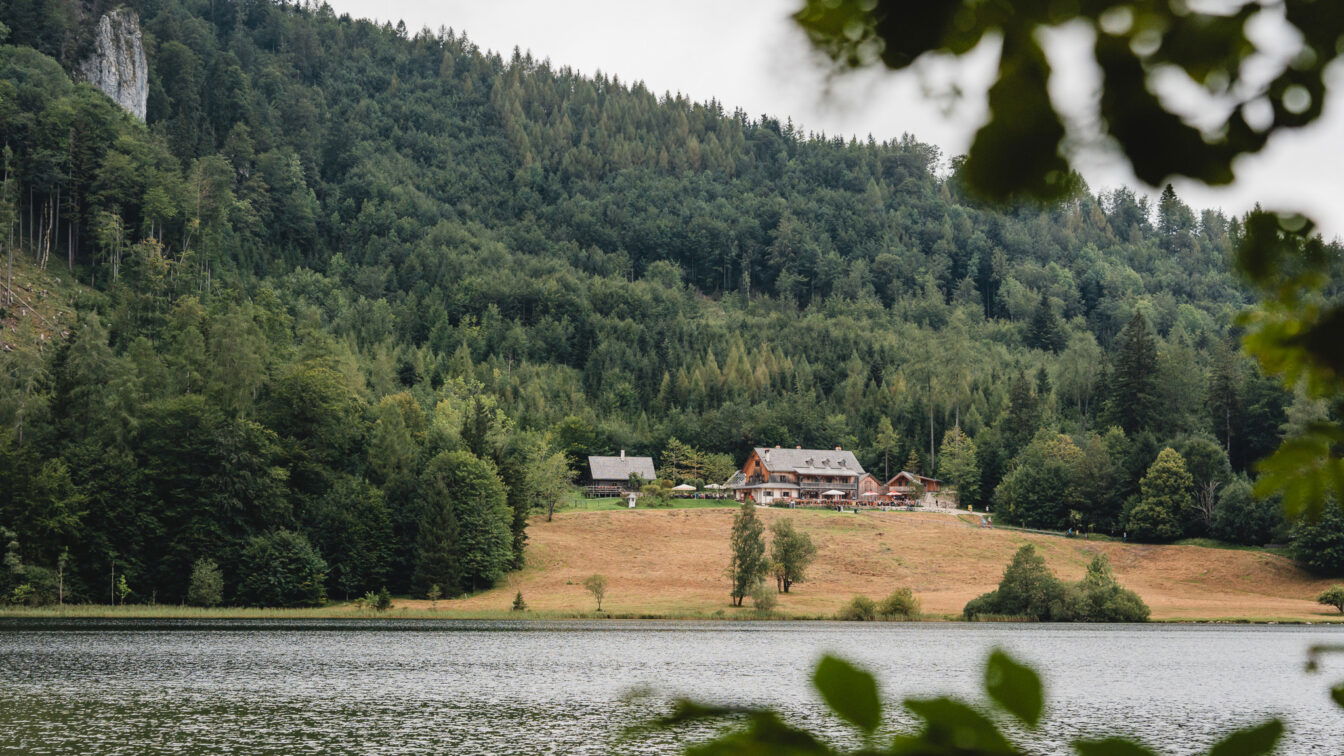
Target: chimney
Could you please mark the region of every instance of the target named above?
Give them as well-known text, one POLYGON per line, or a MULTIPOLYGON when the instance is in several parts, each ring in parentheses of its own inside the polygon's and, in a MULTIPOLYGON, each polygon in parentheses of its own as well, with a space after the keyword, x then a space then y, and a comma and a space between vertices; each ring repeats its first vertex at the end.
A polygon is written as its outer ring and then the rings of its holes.
POLYGON ((626 455, 626 451, 622 448, 620 451, 620 458, 624 459, 626 455))
POLYGON ((781 447, 781 446, 777 444, 774 448, 776 449, 780 449, 781 447))
POLYGON ((842 451, 842 446, 837 445, 836 447, 835 445, 835 451, 842 451))
POLYGON ((801 445, 797 445, 796 444, 795 449, 799 450, 803 449, 801 445))

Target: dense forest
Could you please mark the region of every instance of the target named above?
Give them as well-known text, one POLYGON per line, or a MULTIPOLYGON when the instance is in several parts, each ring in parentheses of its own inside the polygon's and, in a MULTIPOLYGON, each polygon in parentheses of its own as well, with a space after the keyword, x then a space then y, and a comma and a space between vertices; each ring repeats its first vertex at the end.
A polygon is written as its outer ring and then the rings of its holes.
MULTIPOLYGON (((1027 526, 1102 531, 1161 541, 1195 535, 1262 544, 1288 535, 1274 503, 1255 501, 1246 478, 1286 431, 1324 415, 1326 406, 1286 391, 1239 351, 1234 317, 1252 301, 1227 264, 1243 224, 1216 211, 1195 212, 1168 188, 1156 202, 1126 189, 1077 192, 1056 204, 989 208, 962 191, 959 161, 908 135, 896 141, 838 138, 604 76, 586 77, 523 54, 486 53, 452 30, 414 32, 272 0, 135 0, 149 61, 148 122, 142 123, 75 75, 106 0, 0 0, 0 133, 4 141, 0 242, 19 265, 63 273, 78 322, 49 340, 7 289, 0 291, 0 523, 7 546, 0 589, 13 600, 184 601, 193 567, 217 566, 228 602, 285 604, 355 596, 381 588, 452 595, 485 587, 522 562, 528 513, 558 499, 588 453, 699 453, 743 458, 752 445, 846 446, 876 473, 914 467, 957 485, 963 501, 1027 526), (279 562, 304 579, 302 592, 276 596, 256 574, 279 562)), ((703 466, 672 464, 669 477, 703 476, 703 466)))

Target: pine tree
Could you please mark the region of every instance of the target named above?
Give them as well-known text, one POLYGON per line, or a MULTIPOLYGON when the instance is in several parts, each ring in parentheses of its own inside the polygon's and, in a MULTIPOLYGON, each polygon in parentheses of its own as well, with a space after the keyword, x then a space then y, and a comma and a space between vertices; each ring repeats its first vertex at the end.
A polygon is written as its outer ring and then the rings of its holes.
POLYGON ((1130 436, 1152 429, 1157 421, 1157 353, 1155 340, 1142 313, 1137 311, 1117 338, 1109 384, 1111 393, 1107 401, 1107 416, 1110 424, 1119 426, 1130 436))
POLYGON ((749 596, 766 575, 767 563, 765 556, 764 527, 755 512, 755 505, 749 500, 744 502, 734 520, 730 540, 731 558, 728 574, 732 584, 730 595, 734 606, 742 606, 744 597, 749 596))

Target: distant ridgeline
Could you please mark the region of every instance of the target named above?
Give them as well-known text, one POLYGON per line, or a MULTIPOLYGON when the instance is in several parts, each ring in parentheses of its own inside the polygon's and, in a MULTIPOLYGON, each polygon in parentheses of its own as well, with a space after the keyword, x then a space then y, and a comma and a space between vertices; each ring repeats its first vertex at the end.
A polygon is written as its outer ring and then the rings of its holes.
POLYGON ((1190 467, 1192 510, 1175 500, 1177 531, 1264 542, 1279 522, 1247 502, 1221 527, 1214 511, 1254 461, 1276 447, 1284 422, 1306 422, 1322 410, 1282 392, 1237 351, 1232 317, 1250 301, 1226 265, 1241 225, 1213 210, 1196 214, 1169 190, 1156 205, 1123 189, 1043 207, 987 208, 964 196, 957 162, 909 136, 890 142, 833 138, 603 76, 588 78, 520 54, 487 54, 453 31, 418 32, 275 2, 0 0, 0 133, 5 145, 0 240, 21 270, 43 267, 64 279, 79 322, 59 345, 32 337, 26 291, 1 289, 0 520, 9 546, 0 592, 25 599, 183 600, 193 564, 211 558, 223 573, 225 601, 263 602, 246 581, 278 549, 293 549, 337 598, 379 589, 456 592, 484 586, 521 559, 527 511, 562 489, 560 452, 573 466, 590 454, 660 454, 670 439, 741 459, 756 444, 855 449, 865 468, 937 474, 980 508, 1009 479, 1003 514, 1031 526, 1125 530, 1129 511, 1146 501, 1140 482, 1164 446, 1214 448, 1216 481, 1190 467), (137 43, 148 63, 144 122, 86 83, 100 49, 121 57, 112 80, 135 110, 137 43), (1047 459, 1048 482, 1012 478, 1019 458, 1047 459))

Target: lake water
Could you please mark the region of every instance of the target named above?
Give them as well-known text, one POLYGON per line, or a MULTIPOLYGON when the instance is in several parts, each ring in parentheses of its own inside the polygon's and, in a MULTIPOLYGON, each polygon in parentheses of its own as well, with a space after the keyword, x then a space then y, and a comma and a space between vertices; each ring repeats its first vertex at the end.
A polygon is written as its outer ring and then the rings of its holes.
MULTIPOLYGON (((1344 714, 1328 700, 1329 685, 1344 679, 1344 657, 1327 657, 1321 674, 1304 674, 1305 649, 1313 643, 1344 643, 1344 630, 1320 626, 1114 626, 920 623, 454 622, 76 621, 34 623, 0 620, 0 753, 175 754, 214 753, 421 753, 470 754, 669 753, 705 732, 685 731, 621 740, 623 729, 665 709, 667 695, 691 695, 702 700, 774 706, 840 741, 851 736, 844 726, 824 715, 807 681, 820 652, 835 651, 876 671, 888 700, 943 692, 978 697, 982 660, 996 644, 1037 666, 1048 683, 1047 724, 1029 743, 1041 754, 1067 753, 1070 738, 1116 733, 1138 735, 1166 753, 1193 753, 1216 733, 1278 715, 1289 720, 1290 734, 1281 754, 1344 753, 1344 714), (631 699, 628 692, 643 686, 658 695, 631 699)), ((909 723, 894 704, 887 713, 892 729, 909 723)))

